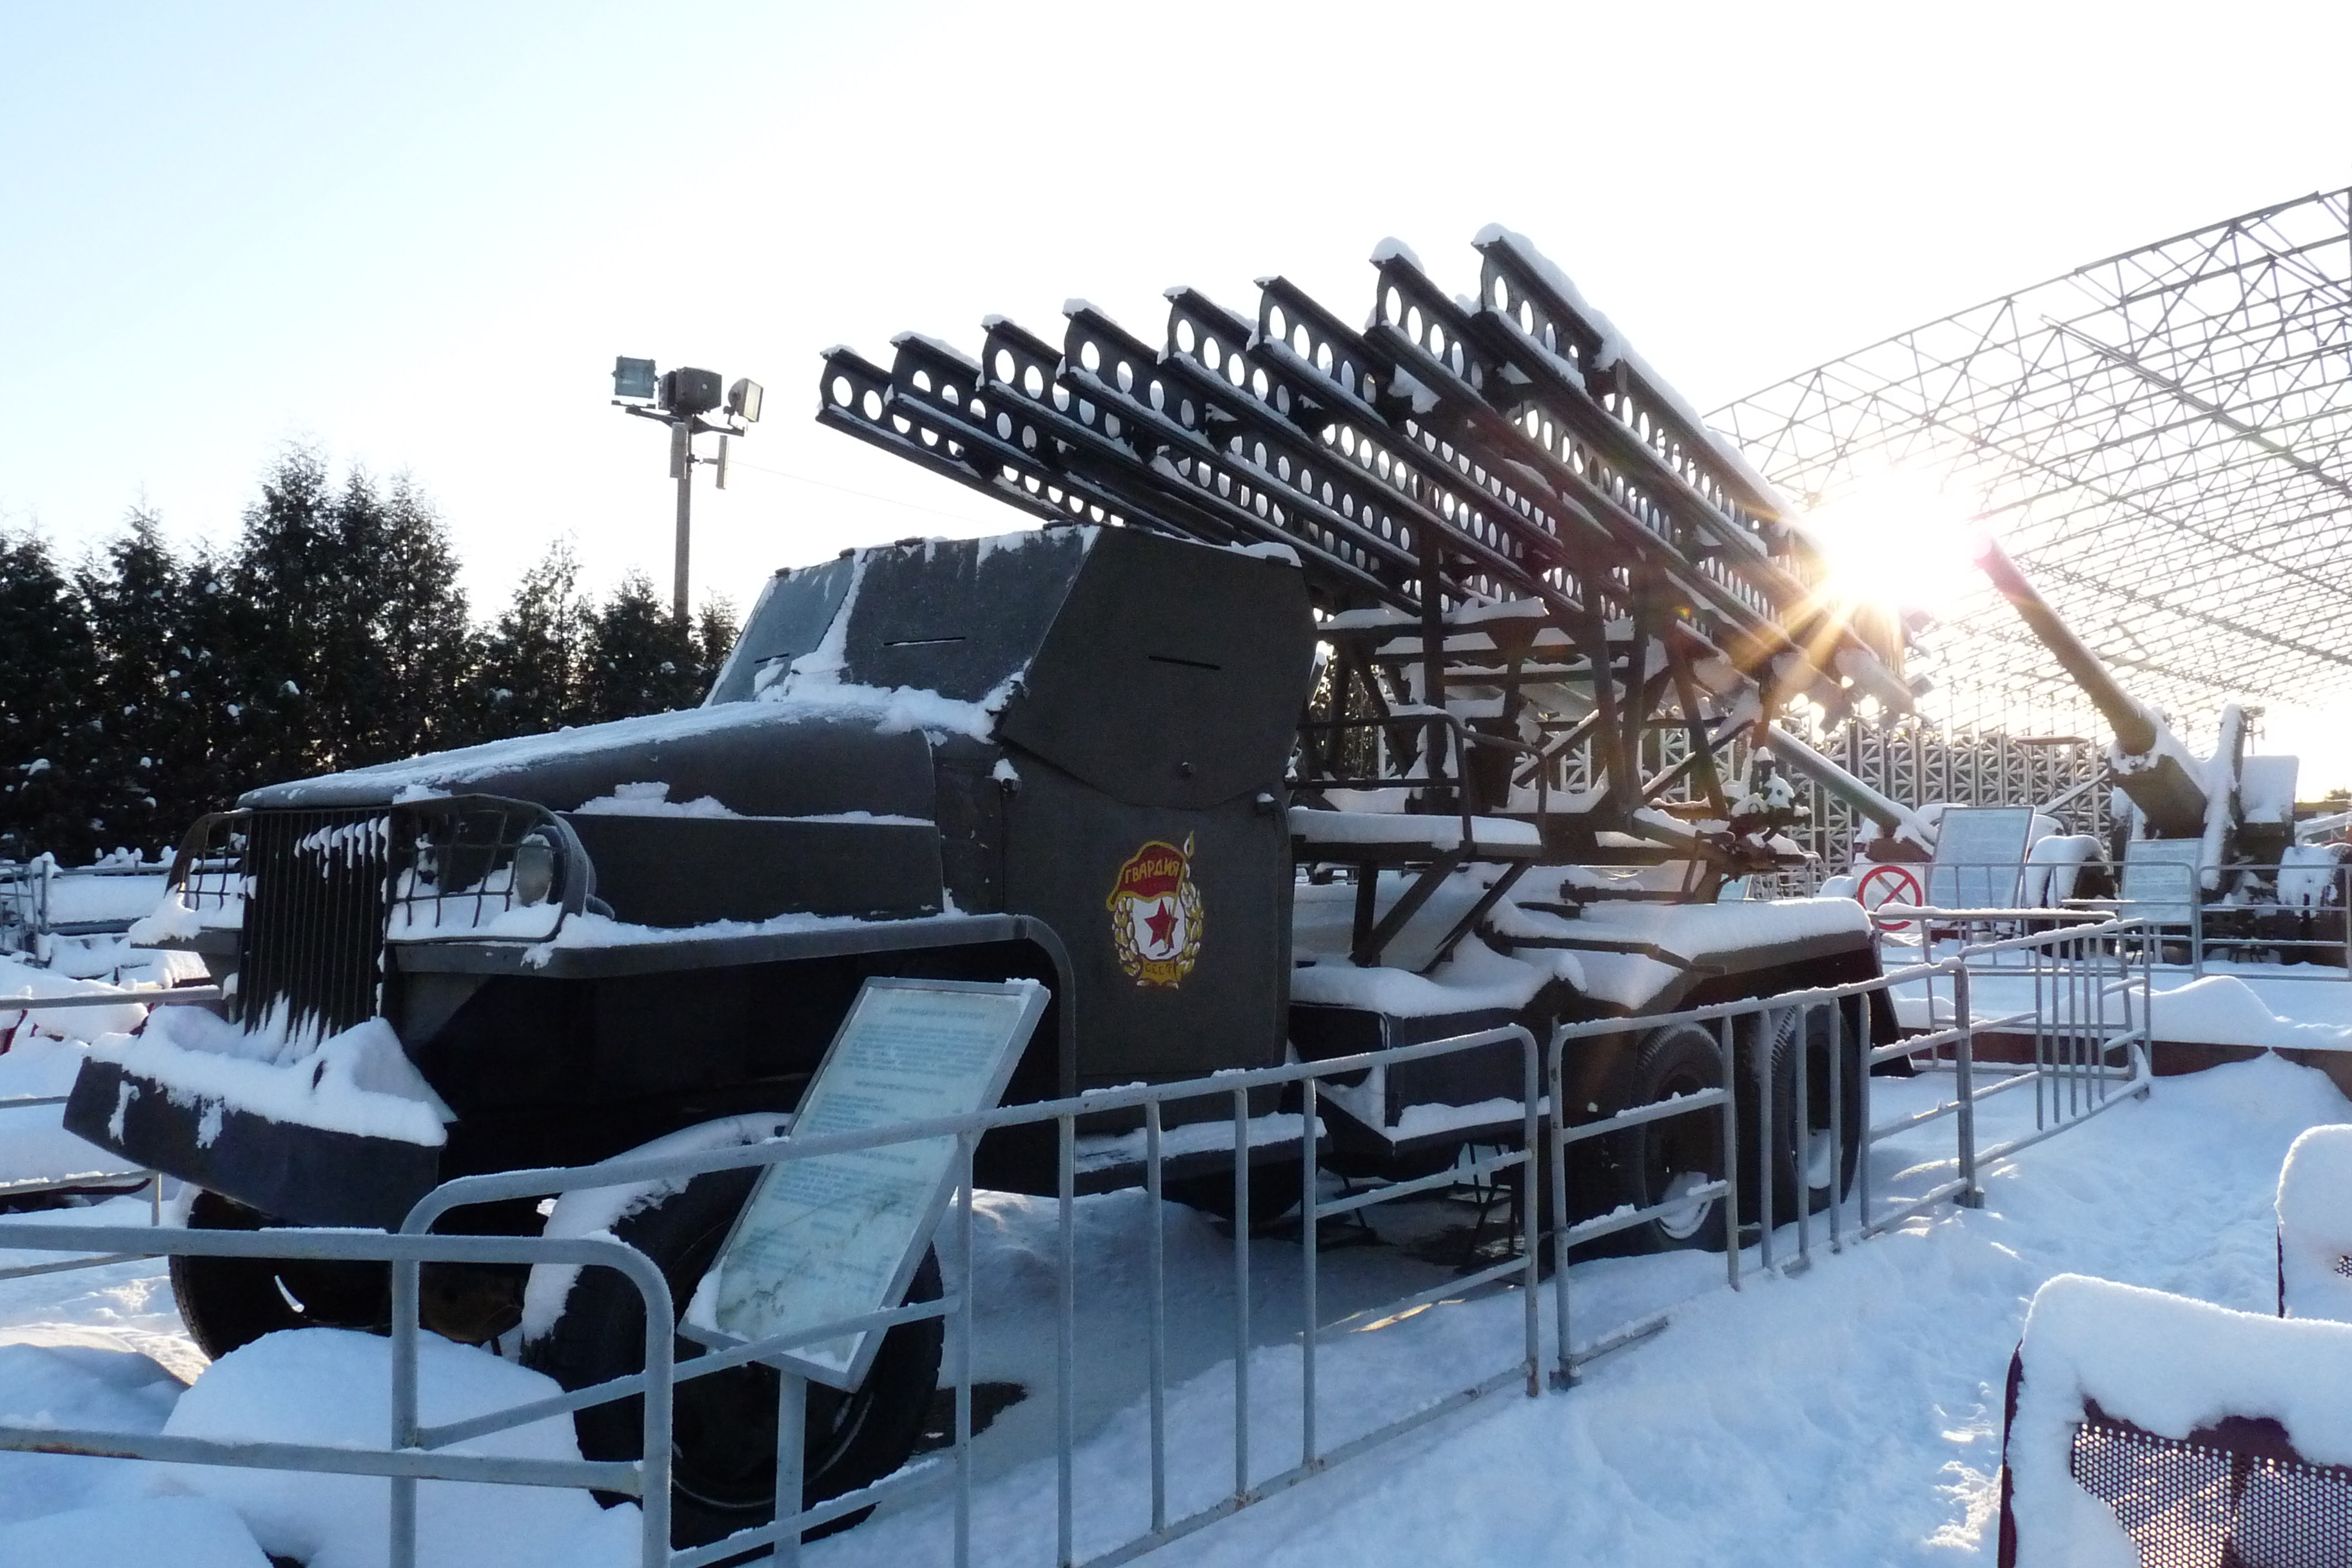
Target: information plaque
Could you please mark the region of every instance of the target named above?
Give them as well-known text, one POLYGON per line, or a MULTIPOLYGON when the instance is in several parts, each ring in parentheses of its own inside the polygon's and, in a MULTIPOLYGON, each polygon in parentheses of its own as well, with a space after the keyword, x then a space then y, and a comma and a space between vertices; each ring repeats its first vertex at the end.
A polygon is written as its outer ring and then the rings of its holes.
MULTIPOLYGON (((898 1306, 958 1180, 955 1137, 942 1136, 782 1162, 766 1168, 689 1310, 689 1323, 746 1342, 814 1329, 898 1306)), ((869 977, 810 1084, 790 1130, 793 1141, 868 1131, 993 1108, 1049 997, 1034 982, 977 983, 869 977)), ((807 1377, 846 1390, 860 1384, 882 1335, 871 1330, 798 1346, 779 1358, 807 1377)))
POLYGON ((2204 851, 2202 839, 2131 841, 2126 844, 2117 916, 2168 926, 2187 926, 2192 922, 2204 851))
POLYGON ((1936 856, 1929 868, 1927 900, 1930 906, 1947 909, 2002 909, 2017 907, 2033 813, 2030 807, 1947 807, 1937 823, 1936 856))

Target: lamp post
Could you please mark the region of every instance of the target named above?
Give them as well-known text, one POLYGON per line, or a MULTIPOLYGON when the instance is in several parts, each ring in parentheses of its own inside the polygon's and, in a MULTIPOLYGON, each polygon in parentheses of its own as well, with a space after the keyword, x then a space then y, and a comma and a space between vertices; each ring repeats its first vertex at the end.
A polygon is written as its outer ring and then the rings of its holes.
POLYGON ((670 432, 670 473, 677 485, 673 611, 681 626, 688 620, 692 468, 698 463, 715 465, 717 488, 727 488, 729 439, 741 437, 760 417, 763 389, 760 384, 740 377, 721 392, 721 378, 717 372, 686 366, 657 374, 654 360, 623 357, 614 360, 613 404, 630 415, 664 423, 670 432), (695 436, 716 432, 720 437, 716 458, 698 457, 692 448, 695 436), (722 423, 704 418, 724 406, 722 423))

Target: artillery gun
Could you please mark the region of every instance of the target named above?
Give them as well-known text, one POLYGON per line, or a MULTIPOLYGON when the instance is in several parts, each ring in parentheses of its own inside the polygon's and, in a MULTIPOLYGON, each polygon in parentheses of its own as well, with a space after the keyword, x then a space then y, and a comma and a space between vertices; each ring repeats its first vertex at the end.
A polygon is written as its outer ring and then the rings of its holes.
MULTIPOLYGON (((1846 777, 1770 723, 1786 702, 1907 704, 1897 648, 1814 595, 1815 563, 1773 494, 1523 239, 1486 231, 1476 299, 1448 296, 1401 245, 1381 246, 1371 323, 1362 331, 1276 277, 1247 317, 1178 289, 1159 345, 1074 300, 1058 344, 992 319, 977 358, 909 334, 887 370, 841 348, 824 356, 820 420, 1007 503, 1042 528, 992 541, 899 541, 773 576, 702 708, 267 786, 192 831, 146 939, 196 950, 235 993, 225 1016, 175 1021, 84 1068, 68 1110, 77 1133, 201 1187, 194 1224, 391 1225, 437 1179, 608 1157, 660 1140, 762 1137, 790 1113, 866 977, 1040 980, 1054 1000, 1007 1092, 1026 1101, 1142 1079, 1165 1083, 1521 1025, 1534 1031, 1870 978, 1878 969, 1869 922, 1848 900, 1717 904, 1729 878, 1796 864, 1781 766, 1846 777)), ((1853 1169, 1864 1042, 1893 1028, 1853 1005, 1774 1013, 1734 1042, 1734 1096, 1753 1126, 1772 1083, 1771 1183, 1675 1207, 1724 1166, 1718 1137, 1658 1120, 1580 1144, 1578 1205, 1661 1211, 1631 1246, 1726 1245, 1768 1190, 1777 1215, 1825 1203, 1853 1169)), ((1348 1176, 1420 1176, 1523 1131, 1519 1058, 1471 1050, 1330 1088, 1318 1155, 1348 1176)), ((184 1316, 215 1354, 273 1327, 381 1322, 383 1278, 265 1260, 195 1260, 173 1269, 184 1316)), ((720 1373, 693 1381, 675 1467, 681 1535, 704 1540, 768 1515, 775 1407, 720 1373)), ((894 1328, 866 1385, 810 1416, 811 1498, 833 1495, 894 1468, 919 1431, 940 1352, 935 1325, 894 1328)), ((1580 1121, 1722 1083, 1726 1063, 1705 1031, 1669 1026, 1581 1040, 1565 1058, 1561 1107, 1580 1121)), ((1298 1117, 1268 1097, 1246 1140, 1187 1143, 1162 1190, 1230 1211, 1241 1158, 1256 1221, 1298 1194, 1298 1117)), ((745 1191, 698 1183, 632 1211, 618 1231, 656 1258, 684 1301, 745 1191)), ((527 1354, 571 1386, 627 1373, 632 1337, 585 1287, 526 1330, 527 1354)), ((426 1324, 478 1340, 514 1326, 525 1281, 480 1270, 426 1276, 426 1324)), ((979 1144, 983 1185, 1056 1191, 1055 1152, 1011 1129, 979 1144)), ((1130 1124, 1104 1119, 1078 1130, 1078 1191, 1139 1182, 1130 1124)), ((635 1439, 582 1418, 583 1450, 608 1458, 635 1439)), ((1900 827, 1902 810, 1846 778, 1857 805, 1900 827)), ((466 1223, 537 1228, 529 1206, 466 1223)))
POLYGON ((2338 870, 2344 852, 2336 847, 2302 842, 2295 820, 2296 757, 2246 753, 2248 710, 2234 701, 2222 707, 2213 752, 2200 759, 2175 733, 2163 714, 2134 698, 2051 605, 1998 542, 1987 537, 1979 543, 1979 564, 2037 639, 2107 721, 2114 738, 2106 754, 2106 778, 2127 808, 2117 814, 2109 856, 2125 868, 2125 898, 2137 902, 2131 868, 2142 862, 2170 877, 2172 887, 2143 896, 2169 905, 2193 897, 2207 942, 2246 950, 2264 943, 2284 954, 2318 948, 2340 954, 2344 942, 2344 901, 2338 870))

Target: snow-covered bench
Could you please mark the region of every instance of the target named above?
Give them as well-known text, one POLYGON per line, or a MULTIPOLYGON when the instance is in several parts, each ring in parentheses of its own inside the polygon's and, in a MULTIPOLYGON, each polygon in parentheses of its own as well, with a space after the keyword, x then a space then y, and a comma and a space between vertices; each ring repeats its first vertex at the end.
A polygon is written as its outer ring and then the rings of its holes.
POLYGON ((2327 1125, 2306 1130, 2293 1144, 2282 1170, 2276 1201, 2278 1256, 2278 1315, 2284 1318, 2325 1319, 2352 1324, 2352 1125, 2327 1125))
POLYGON ((2136 1287, 2069 1275, 2050 1279, 2036 1295, 2010 1374, 1998 1559, 2003 1568, 2315 1568, 2352 1563, 2352 1324, 2251 1314, 2136 1287))

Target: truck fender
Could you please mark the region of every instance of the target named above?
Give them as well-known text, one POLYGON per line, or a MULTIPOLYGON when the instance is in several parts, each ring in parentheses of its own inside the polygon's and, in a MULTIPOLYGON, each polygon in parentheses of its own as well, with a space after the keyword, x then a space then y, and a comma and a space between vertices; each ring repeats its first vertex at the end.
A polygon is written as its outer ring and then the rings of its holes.
MULTIPOLYGON (((637 1210, 685 1189, 687 1178, 674 1180, 574 1188, 561 1194, 549 1212, 541 1234, 551 1238, 611 1237, 614 1226, 637 1210)), ((790 1112, 755 1112, 714 1120, 680 1129, 613 1157, 615 1161, 740 1148, 779 1138, 788 1131, 793 1118, 790 1112)), ((524 1292, 522 1329, 524 1342, 543 1338, 560 1319, 583 1265, 541 1264, 530 1268, 524 1292)))

